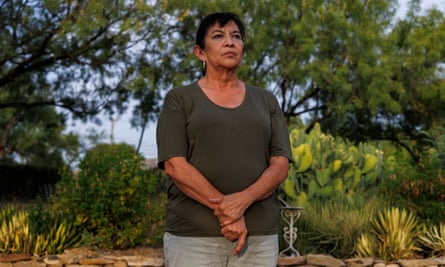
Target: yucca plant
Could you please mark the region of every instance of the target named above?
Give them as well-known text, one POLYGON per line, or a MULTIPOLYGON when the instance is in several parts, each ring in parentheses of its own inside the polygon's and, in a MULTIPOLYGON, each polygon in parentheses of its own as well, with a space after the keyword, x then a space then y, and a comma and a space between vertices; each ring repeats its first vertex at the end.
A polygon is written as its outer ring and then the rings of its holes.
POLYGON ((75 247, 80 241, 81 236, 78 230, 68 218, 60 214, 38 213, 45 218, 45 227, 42 228, 36 227, 37 220, 32 220, 31 214, 36 217, 38 214, 31 213, 25 209, 21 209, 11 206, 0 209, 0 253, 25 253, 37 255, 48 254, 56 254, 61 252, 65 249, 71 247, 75 247))
POLYGON ((400 259, 413 258, 415 254, 421 250, 416 244, 416 238, 421 232, 421 228, 417 226, 417 221, 414 215, 402 209, 396 208, 387 208, 371 220, 371 233, 361 235, 357 245, 357 254, 361 257, 366 257, 370 256, 382 259, 386 261, 392 261, 400 259))
POLYGON ((357 241, 356 253, 361 257, 365 257, 377 255, 378 251, 378 249, 375 240, 375 236, 369 233, 363 233, 359 238, 358 243, 357 241))
POLYGON ((24 253, 28 252, 32 246, 33 241, 32 235, 30 231, 29 224, 29 219, 25 211, 16 208, 12 206, 9 206, 1 210, 0 215, 0 252, 5 253, 11 253, 9 252, 20 253, 18 252, 24 253))
POLYGON ((431 226, 428 230, 427 230, 423 233, 419 235, 418 240, 419 238, 419 243, 426 248, 429 252, 431 256, 444 256, 445 254, 445 224, 441 223, 440 223, 438 228, 436 225, 431 226))
POLYGON ((51 254, 56 254, 62 252, 66 249, 75 247, 79 245, 81 240, 81 236, 78 230, 78 228, 73 225, 73 223, 66 220, 59 221, 55 219, 48 232, 39 234, 36 239, 33 253, 34 255, 51 254))

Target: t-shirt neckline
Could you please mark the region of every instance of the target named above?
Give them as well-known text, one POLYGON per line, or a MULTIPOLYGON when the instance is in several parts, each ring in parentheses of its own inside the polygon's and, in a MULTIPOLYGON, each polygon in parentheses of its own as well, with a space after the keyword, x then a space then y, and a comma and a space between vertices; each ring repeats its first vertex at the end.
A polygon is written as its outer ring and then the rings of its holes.
POLYGON ((236 110, 242 108, 247 100, 248 92, 249 92, 248 87, 248 86, 245 82, 245 92, 244 97, 240 104, 234 107, 226 107, 218 104, 211 100, 205 93, 199 84, 197 80, 195 83, 195 86, 199 92, 200 95, 206 99, 206 101, 212 105, 221 109, 228 110, 236 110))

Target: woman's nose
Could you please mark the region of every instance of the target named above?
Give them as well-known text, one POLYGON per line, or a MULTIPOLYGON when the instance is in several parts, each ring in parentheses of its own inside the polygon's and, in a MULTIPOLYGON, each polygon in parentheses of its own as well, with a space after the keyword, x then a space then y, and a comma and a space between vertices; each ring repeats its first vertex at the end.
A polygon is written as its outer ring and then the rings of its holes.
POLYGON ((234 42, 232 37, 231 36, 227 36, 225 39, 225 45, 230 46, 232 46, 234 42))

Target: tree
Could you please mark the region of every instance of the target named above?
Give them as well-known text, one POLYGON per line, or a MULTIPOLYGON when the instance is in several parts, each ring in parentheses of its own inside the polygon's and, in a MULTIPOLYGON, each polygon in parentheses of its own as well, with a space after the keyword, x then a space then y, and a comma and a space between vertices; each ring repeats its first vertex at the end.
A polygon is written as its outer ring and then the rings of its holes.
MULTIPOLYGON (((316 0, 294 1, 209 1, 195 1, 191 4, 183 1, 165 0, 164 4, 176 31, 174 51, 181 52, 193 46, 193 36, 199 19, 210 12, 230 9, 240 15, 247 25, 246 50, 245 60, 240 72, 240 77, 248 82, 263 86, 274 92, 280 100, 283 111, 288 118, 301 117, 306 123, 308 132, 316 122, 321 123, 324 131, 356 141, 379 140, 390 140, 412 151, 410 141, 417 139, 419 132, 433 126, 435 121, 443 121, 444 110, 443 43, 444 14, 434 9, 424 17, 414 13, 418 1, 411 1, 411 15, 403 20, 396 20, 397 0, 375 1, 330 1, 316 0)), ((185 73, 184 67, 189 68, 198 66, 191 58, 191 53, 184 56, 177 52, 177 62, 183 62, 177 73, 185 73)), ((182 75, 177 76, 178 80, 188 81, 197 77, 196 72, 184 79, 182 75)))
POLYGON ((44 106, 23 110, 10 108, 8 109, 3 109, 2 116, 0 116, 0 125, 6 125, 4 130, 0 139, 0 161, 7 161, 12 162, 19 158, 21 163, 59 167, 66 163, 70 164, 75 161, 79 153, 80 144, 77 134, 71 133, 62 133, 65 127, 63 116, 55 112, 54 108, 44 106))
POLYGON ((247 27, 245 60, 240 70, 240 78, 250 83, 267 88, 278 96, 284 113, 289 120, 300 116, 306 123, 308 132, 318 121, 325 132, 357 141, 389 139, 411 150, 410 141, 418 139, 419 132, 442 124, 444 117, 444 31, 445 19, 441 12, 434 10, 423 16, 415 11, 420 1, 412 0, 409 12, 404 20, 395 20, 397 1, 309 0, 300 1, 208 0, 185 1, 179 0, 125 1, 91 0, 73 1, 51 0, 5 0, 0 6, 0 117, 4 121, 0 126, 0 136, 5 137, 19 121, 15 115, 40 106, 53 107, 66 118, 69 114, 77 119, 93 119, 100 111, 111 116, 126 110, 130 102, 134 104, 132 126, 144 129, 148 122, 155 119, 164 93, 173 87, 196 80, 201 76, 201 63, 193 56, 194 35, 200 19, 207 13, 230 9, 241 16, 247 27))
POLYGON ((146 47, 150 44, 151 35, 157 34, 162 21, 154 15, 156 3, 149 5, 141 0, 123 1, 93 0, 72 1, 56 0, 5 0, 0 3, 0 33, 2 37, 0 41, 0 116, 4 122, 0 126, 0 136, 2 136, 2 155, 23 149, 14 145, 7 146, 14 130, 26 117, 41 111, 41 119, 47 111, 62 114, 62 128, 67 116, 84 120, 91 119, 100 112, 111 114, 123 112, 128 106, 129 101, 135 91, 142 104, 144 117, 155 111, 156 88, 149 86, 148 81, 143 84, 131 82, 140 80, 140 68, 146 47), (138 92, 144 86, 144 92, 138 92))
POLYGON ((382 32, 388 27, 391 16, 394 12, 394 1, 381 1, 377 2, 361 1, 232 1, 221 3, 214 1, 199 1, 189 4, 170 0, 165 1, 172 10, 166 9, 176 20, 179 35, 184 43, 179 49, 184 51, 183 46, 193 47, 193 33, 197 25, 197 19, 212 11, 224 10, 227 5, 233 7, 233 11, 241 15, 247 25, 246 50, 245 61, 240 73, 241 78, 274 91, 281 100, 283 110, 289 118, 305 114, 314 122, 322 121, 338 112, 344 113, 351 109, 347 106, 352 94, 352 88, 361 86, 357 77, 360 73, 354 61, 364 61, 363 68, 376 62, 381 51, 371 48, 382 41, 382 32))
POLYGON ((442 129, 445 118, 445 73, 444 69, 445 57, 445 18, 443 13, 434 9, 428 11, 425 15, 421 16, 414 12, 417 8, 414 1, 406 19, 399 22, 388 37, 393 53, 391 62, 391 79, 398 83, 401 89, 398 97, 401 109, 399 114, 390 114, 386 117, 391 123, 389 139, 421 141, 423 131, 442 129))

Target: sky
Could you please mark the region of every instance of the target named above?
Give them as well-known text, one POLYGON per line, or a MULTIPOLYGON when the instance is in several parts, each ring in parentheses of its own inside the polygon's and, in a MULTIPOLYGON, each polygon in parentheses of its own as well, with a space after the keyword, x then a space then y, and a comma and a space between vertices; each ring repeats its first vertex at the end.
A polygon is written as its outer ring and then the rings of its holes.
MULTIPOLYGON (((121 143, 123 142, 132 145, 136 148, 142 131, 139 129, 132 128, 130 123, 131 115, 131 110, 120 117, 114 118, 114 128, 112 132, 112 123, 107 117, 101 117, 102 125, 97 125, 93 123, 70 122, 67 130, 76 132, 82 137, 86 137, 90 129, 93 129, 97 132, 105 132, 105 138, 100 141, 108 143, 111 141, 111 134, 113 131, 113 143, 121 143)), ((140 151, 146 159, 152 159, 157 158, 157 153, 155 135, 156 123, 152 122, 146 127, 143 138, 143 141, 141 145, 140 151)))
MULTIPOLYGON (((137 146, 141 132, 141 130, 139 129, 132 128, 130 124, 131 112, 130 110, 127 114, 115 119, 113 138, 114 143, 119 143, 124 142, 132 145, 137 146)), ((77 132, 80 136, 86 136, 88 129, 94 129, 99 132, 102 131, 106 134, 106 138, 100 141, 106 142, 110 142, 111 125, 113 124, 106 118, 102 118, 102 124, 101 126, 91 123, 84 124, 79 122, 73 122, 69 125, 68 130, 77 132)), ((156 128, 156 123, 154 122, 149 124, 145 130, 140 150, 143 156, 148 159, 155 159, 157 156, 156 140, 155 136, 156 128)), ((421 3, 423 11, 434 6, 445 12, 445 0, 422 0, 421 3)), ((403 16, 406 12, 409 0, 399 0, 399 16, 403 16)))
MULTIPOLYGON (((421 5, 423 10, 435 7, 444 12, 445 10, 445 0, 421 0, 421 5)), ((409 1, 410 0, 399 0, 400 9, 397 11, 402 15, 406 13, 406 12, 409 1)))

